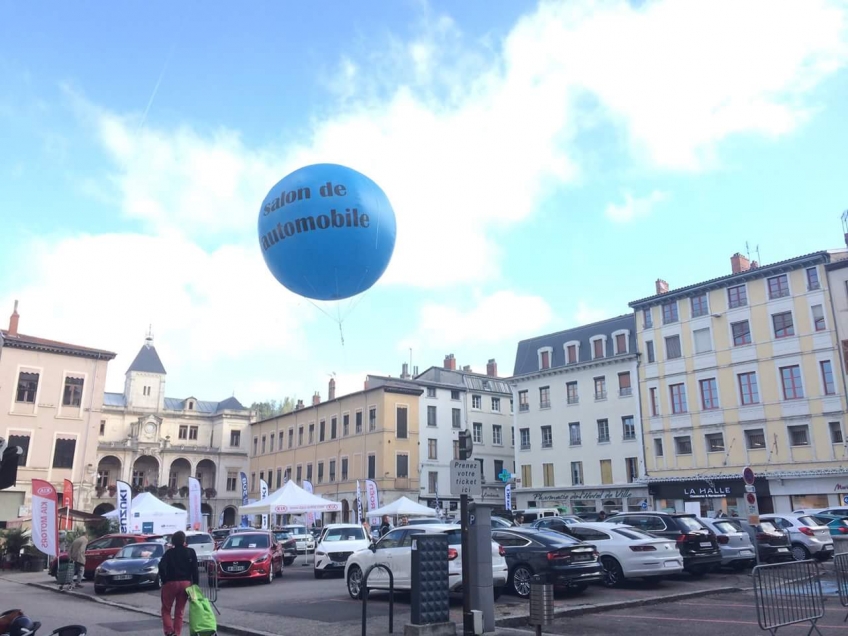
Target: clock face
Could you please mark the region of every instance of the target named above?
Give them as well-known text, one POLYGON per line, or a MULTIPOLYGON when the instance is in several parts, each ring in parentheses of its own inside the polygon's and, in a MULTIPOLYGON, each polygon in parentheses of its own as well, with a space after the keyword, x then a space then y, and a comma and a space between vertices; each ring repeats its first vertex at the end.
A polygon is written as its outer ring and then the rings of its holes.
POLYGON ((145 426, 145 432, 148 434, 153 434, 155 431, 155 425, 151 422, 145 426))

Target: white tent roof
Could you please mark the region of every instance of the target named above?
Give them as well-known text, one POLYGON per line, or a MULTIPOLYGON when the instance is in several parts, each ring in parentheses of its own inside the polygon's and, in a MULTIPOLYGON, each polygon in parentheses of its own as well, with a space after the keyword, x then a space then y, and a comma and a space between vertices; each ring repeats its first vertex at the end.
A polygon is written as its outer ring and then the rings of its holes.
POLYGON ((377 509, 368 511, 368 517, 376 517, 385 515, 394 516, 422 516, 433 517, 437 514, 435 510, 431 508, 415 502, 403 496, 397 500, 389 504, 377 509))
MULTIPOLYGON (((168 504, 162 501, 152 494, 147 492, 143 492, 133 498, 131 505, 131 509, 133 516, 137 513, 143 514, 148 513, 181 513, 186 514, 185 510, 176 507, 168 504)), ((102 515, 107 518, 117 518, 118 514, 118 510, 114 510, 102 515)))
POLYGON ((251 504, 240 506, 238 510, 240 515, 281 514, 290 514, 336 512, 341 511, 341 504, 310 493, 300 487, 290 479, 284 486, 263 499, 251 504))

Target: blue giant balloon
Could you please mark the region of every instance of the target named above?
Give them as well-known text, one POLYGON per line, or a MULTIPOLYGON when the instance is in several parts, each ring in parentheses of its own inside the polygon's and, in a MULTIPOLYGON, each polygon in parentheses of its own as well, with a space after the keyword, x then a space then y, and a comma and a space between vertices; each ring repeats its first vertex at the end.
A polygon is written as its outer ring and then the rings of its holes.
POLYGON ((267 266, 277 280, 294 293, 317 300, 340 300, 359 294, 373 286, 385 271, 392 257, 396 238, 396 219, 388 198, 379 186, 368 177, 350 168, 335 164, 315 164, 298 169, 284 178, 273 187, 263 201, 258 220, 259 243, 267 266))

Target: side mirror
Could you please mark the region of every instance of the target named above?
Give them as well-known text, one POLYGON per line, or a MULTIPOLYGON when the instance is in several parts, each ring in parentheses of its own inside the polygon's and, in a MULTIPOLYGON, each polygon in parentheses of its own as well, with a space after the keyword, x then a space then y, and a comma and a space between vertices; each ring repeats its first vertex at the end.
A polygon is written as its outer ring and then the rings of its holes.
POLYGON ((374 553, 376 552, 377 546, 375 542, 371 542, 368 549, 374 553))

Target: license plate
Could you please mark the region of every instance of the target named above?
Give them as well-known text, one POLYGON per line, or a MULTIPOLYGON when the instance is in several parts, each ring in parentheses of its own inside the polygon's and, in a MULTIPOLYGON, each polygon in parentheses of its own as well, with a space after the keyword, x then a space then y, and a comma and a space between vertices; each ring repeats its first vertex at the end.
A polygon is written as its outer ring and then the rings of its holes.
POLYGON ((712 546, 712 544, 708 542, 701 542, 700 545, 701 548, 711 548, 712 546))
POLYGON ((784 548, 778 548, 778 552, 780 552, 785 553, 789 551, 788 548, 782 547, 784 548))
POLYGON ((588 561, 592 559, 591 555, 577 554, 573 557, 574 562, 583 561, 588 561))
POLYGON ((331 565, 335 567, 344 567, 346 564, 343 562, 332 562, 331 565))
POLYGON ((230 566, 230 567, 226 569, 230 572, 240 572, 245 570, 246 568, 243 566, 230 566))
POLYGON ((679 566, 679 563, 676 561, 668 561, 664 562, 664 567, 669 568, 674 568, 679 566))
POLYGON ((833 547, 833 546, 834 545, 826 545, 822 548, 826 551, 835 549, 833 547))
POLYGON ((133 578, 132 575, 117 575, 112 578, 115 580, 130 580, 133 578))
POLYGON ((741 555, 739 556, 753 556, 753 552, 749 550, 741 550, 739 554, 741 555))

